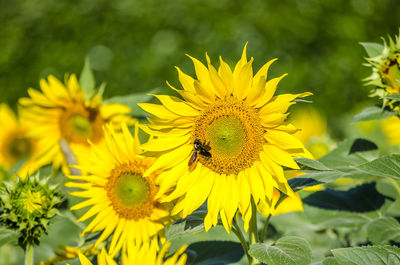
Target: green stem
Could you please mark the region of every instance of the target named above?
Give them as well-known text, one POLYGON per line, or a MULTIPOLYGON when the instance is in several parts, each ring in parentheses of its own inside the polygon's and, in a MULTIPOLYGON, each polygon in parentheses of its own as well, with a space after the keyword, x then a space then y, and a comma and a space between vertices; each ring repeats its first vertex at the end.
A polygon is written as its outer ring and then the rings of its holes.
POLYGON ((33 245, 29 244, 26 246, 25 255, 25 263, 23 264, 28 265, 33 265, 34 263, 34 249, 33 245))
MULTIPOLYGON (((258 237, 257 218, 257 208, 253 199, 254 198, 251 198, 252 216, 250 220, 249 233, 249 241, 250 245, 253 244, 258 243, 259 241, 258 237)), ((249 263, 251 265, 259 264, 257 260, 252 258, 251 262, 250 260, 249 263)))
POLYGON ((260 242, 263 243, 269 223, 271 216, 271 214, 269 214, 264 224, 264 225, 260 238, 260 242))
POLYGON ((252 261, 252 257, 249 255, 248 251, 248 247, 247 242, 240 228, 237 223, 235 218, 234 217, 233 224, 233 228, 232 230, 238 238, 239 239, 243 249, 247 257, 249 263, 250 265, 252 261))
POLYGON ((398 183, 393 179, 389 177, 386 177, 386 181, 387 179, 393 186, 395 188, 397 192, 399 197, 400 197, 400 188, 398 183))
POLYGON ((257 209, 253 199, 251 199, 252 215, 251 220, 250 218, 249 235, 249 240, 250 244, 253 244, 258 242, 258 238, 257 221, 257 209))

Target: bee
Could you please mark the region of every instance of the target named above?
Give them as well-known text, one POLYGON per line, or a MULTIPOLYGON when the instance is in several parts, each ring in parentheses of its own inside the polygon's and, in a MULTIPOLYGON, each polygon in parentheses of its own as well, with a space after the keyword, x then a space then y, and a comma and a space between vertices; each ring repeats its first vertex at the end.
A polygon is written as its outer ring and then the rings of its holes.
POLYGON ((209 158, 211 157, 211 153, 209 152, 211 149, 211 147, 204 141, 202 144, 200 140, 196 139, 194 142, 194 148, 192 154, 188 163, 189 169, 189 171, 192 171, 195 167, 197 163, 199 156, 197 155, 201 155, 207 158, 209 158))

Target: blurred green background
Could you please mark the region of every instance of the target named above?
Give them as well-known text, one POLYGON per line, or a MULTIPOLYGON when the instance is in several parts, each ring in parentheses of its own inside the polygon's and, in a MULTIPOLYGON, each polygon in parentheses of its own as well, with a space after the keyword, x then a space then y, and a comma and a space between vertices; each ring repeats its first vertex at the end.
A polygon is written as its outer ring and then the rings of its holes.
POLYGON ((398 33, 400 10, 397 0, 303 0, 283 1, 185 0, 163 1, 149 0, 143 1, 121 0, 72 0, 68 1, 38 0, 0 0, 0 102, 7 102, 15 107, 18 97, 25 96, 27 87, 39 88, 39 79, 51 73, 63 80, 64 73, 81 73, 85 56, 89 56, 98 83, 107 82, 105 97, 150 90, 157 87, 166 88, 166 79, 178 87, 177 75, 173 66, 177 65, 190 74, 194 73, 190 60, 186 57, 186 53, 205 61, 204 55, 207 51, 215 64, 220 54, 232 65, 238 60, 244 44, 248 41, 248 55, 254 57, 256 69, 272 58, 278 57, 279 61, 272 66, 272 76, 290 73, 281 83, 280 92, 296 92, 310 91, 315 94, 312 98, 315 106, 332 119, 355 108, 367 100, 369 88, 363 87, 361 79, 369 75, 370 70, 362 65, 365 53, 359 42, 381 42, 380 37, 398 33))

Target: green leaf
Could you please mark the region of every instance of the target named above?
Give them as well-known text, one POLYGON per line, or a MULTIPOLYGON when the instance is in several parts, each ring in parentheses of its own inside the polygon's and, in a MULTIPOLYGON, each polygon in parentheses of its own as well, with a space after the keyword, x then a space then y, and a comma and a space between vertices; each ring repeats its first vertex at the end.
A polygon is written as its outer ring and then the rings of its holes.
POLYGON ((381 44, 375 43, 361 42, 359 43, 363 46, 367 53, 370 58, 376 57, 377 56, 381 54, 384 48, 385 47, 381 44))
POLYGON ((368 225, 367 229, 368 235, 368 239, 375 244, 382 244, 387 243, 391 240, 396 241, 400 241, 400 225, 398 221, 394 218, 390 217, 381 217, 379 218, 374 220, 370 223, 368 225))
POLYGON ((4 228, 0 228, 0 246, 2 246, 10 242, 18 239, 18 234, 15 232, 4 228))
POLYGON ((93 73, 90 67, 90 61, 88 57, 86 57, 85 60, 84 66, 80 75, 79 82, 79 83, 81 87, 85 93, 86 98, 91 98, 95 93, 95 78, 93 73))
POLYGON ((353 153, 370 151, 377 150, 378 148, 378 146, 374 143, 366 139, 358 138, 357 137, 353 143, 350 149, 349 154, 353 154, 353 153))
POLYGON ((360 213, 344 211, 336 210, 329 210, 317 207, 310 206, 306 204, 304 206, 304 212, 311 223, 319 226, 320 227, 328 228, 351 227, 359 227, 360 225, 368 223, 372 219, 377 218, 382 215, 381 210, 374 211, 372 212, 360 213))
POLYGON ((345 248, 331 250, 340 265, 387 265, 400 264, 400 249, 396 247, 392 246, 363 246, 365 247, 345 248))
POLYGON ((387 197, 389 197, 395 200, 398 196, 399 195, 396 189, 393 185, 394 184, 384 181, 378 181, 376 187, 378 191, 379 192, 387 197))
POLYGON ((329 257, 325 259, 322 263, 322 265, 339 265, 339 264, 335 258, 333 257, 329 257))
POLYGON ((362 150, 360 147, 357 147, 357 142, 359 142, 360 138, 353 139, 351 138, 343 141, 338 144, 336 148, 320 159, 319 161, 329 168, 340 170, 344 167, 353 167, 373 160, 377 158, 379 154, 377 150, 372 150, 370 149, 366 151, 359 151, 362 150))
POLYGON ((376 120, 386 118, 394 115, 399 114, 399 111, 388 111, 383 109, 379 106, 375 105, 371 106, 369 106, 365 108, 359 113, 354 116, 352 120, 354 122, 366 121, 371 120, 376 120))
POLYGON ((313 186, 324 183, 325 182, 318 181, 310 178, 306 178, 296 177, 297 178, 292 178, 288 180, 288 183, 294 192, 298 191, 304 188, 313 186))
POLYGON ((108 99, 103 102, 106 103, 117 103, 125 105, 131 108, 131 112, 133 116, 138 117, 145 117, 149 115, 136 104, 139 103, 144 103, 149 101, 154 97, 148 94, 156 94, 161 90, 158 88, 156 88, 152 90, 151 91, 133 94, 128 95, 124 96, 116 96, 108 99))
POLYGON ((335 210, 347 211, 352 212, 368 212, 373 211, 379 209, 384 205, 386 197, 381 194, 377 191, 375 187, 375 183, 368 183, 356 187, 351 189, 347 191, 341 191, 329 189, 324 190, 315 192, 303 199, 303 202, 309 205, 326 209, 335 210))
POLYGON ((186 265, 207 265, 226 264, 230 264, 236 262, 240 260, 244 254, 241 244, 237 242, 223 241, 203 241, 190 244, 187 250, 189 254, 189 259, 186 265), (191 252, 195 255, 190 255, 191 252))
POLYGON ((204 203, 201 207, 191 214, 185 218, 186 219, 176 221, 167 231, 166 233, 166 237, 169 241, 176 238, 185 236, 191 234, 198 233, 204 231, 204 219, 207 213, 206 205, 204 203))
POLYGON ((260 261, 269 265, 307 265, 311 263, 311 249, 309 243, 304 239, 299 237, 291 236, 281 237, 273 246, 263 243, 251 244, 249 254, 253 257, 260 261))
POLYGON ((332 170, 324 165, 324 164, 319 161, 305 158, 295 158, 295 161, 303 166, 307 168, 319 170, 332 170))
POLYGON ((383 177, 388 177, 393 179, 400 180, 400 155, 394 154, 395 155, 381 157, 374 160, 358 166, 359 169, 371 175, 373 175, 383 177))
POLYGON ((395 100, 400 101, 400 94, 392 94, 390 95, 386 95, 385 98, 391 99, 395 100))

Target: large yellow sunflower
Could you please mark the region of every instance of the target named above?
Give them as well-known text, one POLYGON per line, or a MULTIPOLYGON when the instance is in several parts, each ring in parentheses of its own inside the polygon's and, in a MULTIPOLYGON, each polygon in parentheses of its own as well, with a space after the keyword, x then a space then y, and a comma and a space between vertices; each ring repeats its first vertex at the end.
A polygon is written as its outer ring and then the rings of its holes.
POLYGON ((43 157, 40 159, 34 159, 41 149, 37 140, 37 139, 31 137, 29 134, 32 129, 26 121, 26 120, 17 117, 9 107, 5 104, 0 104, 0 165, 6 169, 7 169, 16 164, 17 162, 26 160, 17 173, 21 178, 25 178, 28 173, 34 173, 43 163, 43 157))
POLYGON ((226 231, 230 231, 233 218, 238 208, 241 212, 247 231, 252 214, 251 199, 264 210, 272 206, 274 188, 290 196, 295 196, 284 175, 283 167, 299 169, 293 157, 309 155, 300 141, 292 135, 298 129, 284 121, 288 115, 287 110, 295 98, 309 96, 311 93, 274 95, 278 83, 286 74, 267 81, 267 73, 270 66, 275 60, 268 61, 253 77, 252 58, 248 61, 245 47, 241 58, 233 70, 220 57, 220 68, 216 70, 206 55, 208 68, 195 58, 190 57, 194 63, 197 79, 190 77, 177 68, 183 91, 170 86, 182 96, 183 100, 173 96, 156 95, 162 104, 143 103, 138 105, 155 117, 149 119, 150 124, 142 127, 146 132, 157 138, 143 145, 143 150, 158 153, 158 160, 146 171, 145 175, 149 175, 158 170, 165 170, 159 176, 158 181, 163 189, 177 187, 163 201, 179 200, 173 210, 173 214, 180 213, 183 218, 193 212, 207 200, 208 212, 205 218, 205 229, 217 225, 219 214, 226 231))
MULTIPOLYGON (((167 251, 169 246, 170 246, 170 242, 166 242, 158 253, 159 247, 157 241, 152 240, 151 243, 147 242, 140 246, 136 245, 131 246, 123 250, 122 255, 122 265, 182 265, 186 264, 187 257, 186 254, 183 254, 187 246, 182 246, 175 254, 164 260, 167 251)), ((97 265, 117 265, 117 263, 110 254, 109 256, 103 248, 101 252, 97 257, 97 265)), ((83 255, 79 253, 79 258, 82 265, 94 265, 83 255)))
POLYGON ((75 182, 68 182, 65 186, 83 190, 69 193, 74 196, 87 199, 70 208, 75 210, 90 206, 90 209, 77 221, 84 221, 93 216, 96 216, 85 229, 82 234, 92 232, 103 231, 95 245, 97 246, 113 234, 109 250, 112 256, 116 254, 124 244, 138 244, 163 234, 164 226, 172 222, 170 215, 170 207, 168 203, 161 203, 162 196, 154 198, 159 189, 155 184, 155 178, 158 174, 157 170, 144 178, 143 174, 152 164, 155 159, 137 156, 140 152, 137 134, 133 137, 124 123, 121 132, 116 132, 111 126, 107 126, 104 131, 104 136, 106 140, 106 145, 92 145, 90 152, 76 154, 81 165, 75 166, 83 172, 88 172, 83 176, 68 176, 75 182))
POLYGON ((101 95, 97 94, 90 98, 87 98, 84 92, 80 87, 75 75, 66 76, 65 81, 65 85, 58 80, 54 76, 50 75, 47 82, 45 79, 40 80, 41 92, 34 89, 28 89, 29 98, 21 98, 19 102, 22 108, 21 116, 28 122, 33 129, 31 132, 32 137, 39 138, 43 145, 42 151, 49 159, 47 163, 53 162, 53 167, 57 169, 61 166, 66 175, 69 171, 66 160, 61 148, 60 141, 65 140, 75 154, 89 147, 88 139, 94 143, 98 143, 104 139, 102 129, 103 125, 109 122, 118 125, 121 121, 129 119, 126 115, 130 112, 130 108, 126 106, 118 104, 101 104, 101 95))

